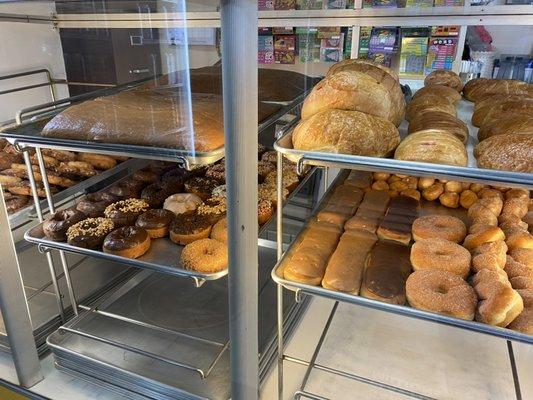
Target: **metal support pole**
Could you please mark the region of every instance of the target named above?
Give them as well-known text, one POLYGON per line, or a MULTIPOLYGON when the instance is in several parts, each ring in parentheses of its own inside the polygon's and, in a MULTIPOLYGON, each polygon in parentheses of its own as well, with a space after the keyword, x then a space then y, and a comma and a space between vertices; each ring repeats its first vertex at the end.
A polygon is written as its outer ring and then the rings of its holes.
POLYGON ((12 235, 9 226, 9 221, 2 190, 0 190, 0 233, 0 249, 2 256, 0 260, 0 307, 19 383, 25 387, 31 387, 43 379, 33 333, 33 329, 17 257, 12 235))
POLYGON ((257 128, 258 124, 257 109, 258 90, 257 85, 257 34, 258 22, 257 1, 247 0, 222 0, 221 6, 222 59, 224 116, 228 204, 229 273, 228 278, 231 354, 231 399, 236 400, 258 400, 259 392, 258 315, 258 267, 257 178, 257 128))
MULTIPOLYGON (((278 379, 278 400, 283 400, 283 382, 284 338, 284 332, 283 325, 284 321, 283 306, 283 286, 279 284, 277 286, 277 315, 278 337, 277 369, 278 379)), ((280 260, 283 254, 283 180, 283 155, 279 151, 277 154, 277 214, 276 218, 277 226, 276 232, 277 236, 277 259, 280 260)))

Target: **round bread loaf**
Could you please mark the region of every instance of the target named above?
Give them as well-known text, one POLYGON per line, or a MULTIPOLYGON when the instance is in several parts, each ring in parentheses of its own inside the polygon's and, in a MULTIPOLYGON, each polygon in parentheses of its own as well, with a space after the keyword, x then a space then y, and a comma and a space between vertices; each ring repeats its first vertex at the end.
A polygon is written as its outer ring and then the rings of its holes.
POLYGON ((472 114, 472 124, 476 126, 481 126, 498 122, 501 118, 510 114, 511 113, 520 116, 533 115, 533 99, 525 98, 510 98, 512 99, 498 100, 493 102, 492 105, 488 105, 479 109, 472 114))
POLYGON ((466 83, 463 89, 463 93, 465 98, 470 101, 477 102, 496 94, 521 94, 529 96, 533 94, 533 84, 529 84, 523 81, 506 79, 493 79, 477 78, 466 83))
POLYGON ((491 169, 495 169, 530 173, 533 172, 533 135, 527 134, 503 134, 490 137, 477 145, 474 150, 474 156, 476 157, 478 167, 491 169))
POLYGON ((424 112, 415 117, 409 122, 408 133, 412 133, 427 129, 436 129, 446 131, 452 134, 464 143, 466 143, 469 135, 469 131, 467 125, 462 121, 454 116, 442 111, 427 111, 429 112, 424 112))
POLYGON ((413 99, 422 96, 429 94, 433 94, 447 99, 454 104, 458 102, 462 97, 460 93, 456 90, 448 86, 440 85, 432 85, 430 86, 426 86, 416 91, 417 92, 413 95, 413 99))
POLYGON ((415 98, 408 104, 406 112, 406 119, 410 121, 421 114, 425 112, 434 111, 439 111, 444 112, 456 117, 456 110, 454 105, 448 99, 432 93, 426 93, 425 95, 421 95, 415 98))
POLYGON ((512 113, 501 117, 501 118, 496 121, 487 124, 483 124, 478 131, 478 139, 480 142, 493 136, 507 134, 526 134, 533 135, 533 115, 516 114, 512 113))
POLYGON ((459 93, 462 91, 463 86, 460 78, 455 72, 447 70, 436 70, 427 75, 424 81, 424 85, 427 86, 440 85, 447 86, 455 90, 459 93))

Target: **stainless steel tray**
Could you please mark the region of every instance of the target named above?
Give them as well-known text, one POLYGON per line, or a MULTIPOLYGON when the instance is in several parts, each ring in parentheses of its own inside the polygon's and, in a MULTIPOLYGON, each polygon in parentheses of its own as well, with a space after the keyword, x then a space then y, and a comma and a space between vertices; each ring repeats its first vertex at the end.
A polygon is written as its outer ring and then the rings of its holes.
MULTIPOLYGON (((271 275, 273 280, 287 289, 295 292, 298 298, 305 294, 317 296, 371 308, 379 310, 439 323, 503 338, 510 340, 529 344, 533 344, 533 335, 529 335, 517 332, 507 329, 488 325, 473 321, 468 321, 420 310, 406 306, 395 305, 366 298, 361 296, 335 291, 318 286, 314 286, 285 279, 283 276, 284 267, 302 240, 307 229, 305 227, 300 233, 296 239, 271 271, 271 275)), ((330 187, 319 206, 311 218, 312 220, 314 217, 331 196, 335 188, 344 181, 346 174, 341 173, 330 187)))
MULTIPOLYGON (((458 106, 458 117, 468 124, 470 135, 466 146, 469 157, 469 165, 464 167, 398 160, 394 159, 359 156, 344 154, 297 150, 292 147, 292 131, 298 121, 293 121, 282 128, 281 135, 274 144, 274 148, 287 158, 297 163, 297 167, 300 171, 305 164, 310 165, 341 168, 354 169, 369 171, 380 171, 418 176, 429 176, 437 178, 459 180, 513 187, 521 187, 533 189, 533 174, 477 168, 473 153, 473 149, 477 143, 477 128, 471 125, 470 121, 473 110, 473 104, 462 99, 458 106)), ((400 127, 400 135, 405 138, 407 126, 405 121, 400 127)))

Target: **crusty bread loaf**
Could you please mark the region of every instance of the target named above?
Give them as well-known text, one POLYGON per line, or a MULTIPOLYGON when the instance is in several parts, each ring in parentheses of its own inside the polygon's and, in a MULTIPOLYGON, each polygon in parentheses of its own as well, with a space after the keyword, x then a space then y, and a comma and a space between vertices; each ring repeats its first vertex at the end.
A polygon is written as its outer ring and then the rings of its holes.
POLYGON ((533 135, 529 134, 503 134, 490 137, 477 145, 474 150, 474 154, 477 160, 477 166, 483 168, 533 173, 533 135))
POLYGON ((476 126, 480 126, 487 113, 494 105, 499 103, 503 101, 512 100, 533 100, 533 92, 530 96, 522 94, 503 94, 491 95, 475 103, 474 110, 472 117, 472 121, 476 126))
POLYGON ((328 71, 327 76, 329 76, 342 71, 356 71, 364 73, 375 79, 379 83, 385 86, 391 95, 392 99, 392 104, 393 110, 397 110, 399 113, 395 120, 401 122, 405 115, 405 108, 406 104, 399 80, 398 75, 388 67, 374 63, 368 60, 352 59, 347 59, 333 65, 328 71))
POLYGON ((304 101, 301 114, 302 118, 306 119, 324 110, 332 109, 358 111, 383 118, 398 126, 402 120, 403 110, 399 110, 395 103, 393 96, 386 86, 382 84, 369 75, 363 72, 350 70, 351 71, 340 71, 334 74, 328 76, 318 83, 304 101))
POLYGON ((394 158, 402 160, 417 161, 440 164, 444 164, 460 166, 466 166, 468 163, 468 157, 466 149, 463 143, 452 134, 442 130, 432 129, 415 132, 406 137, 400 144, 396 150, 394 158))
POLYGON ((433 93, 426 93, 425 95, 421 95, 413 99, 408 105, 406 111, 406 119, 410 121, 422 113, 432 111, 438 111, 445 112, 455 117, 456 115, 456 111, 455 107, 447 98, 437 95, 433 93))
POLYGON ((482 125, 478 131, 478 139, 480 142, 493 136, 505 134, 529 134, 533 135, 533 115, 528 115, 509 113, 511 114, 506 115, 495 121, 482 125))
POLYGON ((489 96, 500 94, 498 95, 509 94, 523 94, 529 97, 533 94, 533 84, 529 84, 523 81, 506 79, 493 79, 480 78, 469 81, 463 88, 463 93, 465 98, 470 101, 477 102, 489 96))
POLYGON ((362 230, 351 230, 345 232, 341 237, 336 249, 328 263, 324 277, 322 281, 322 286, 328 289, 345 292, 358 295, 365 266, 365 261, 369 252, 376 242, 377 238, 375 234, 362 230))
POLYGON ((511 99, 503 99, 494 101, 490 106, 483 107, 474 112, 472 116, 472 124, 475 126, 479 126, 496 122, 503 117, 510 113, 517 114, 521 114, 525 116, 529 115, 533 115, 533 99, 516 97, 511 99))
POLYGON ((300 122, 293 131, 292 138, 294 149, 359 155, 364 156, 384 157, 392 153, 400 141, 399 133, 396 127, 387 120, 357 111, 349 111, 330 109, 318 113, 300 122))
POLYGON ((408 128, 408 134, 427 129, 434 129, 446 131, 452 134, 464 143, 466 143, 469 135, 469 131, 467 125, 461 120, 445 112, 439 111, 428 111, 415 116, 410 122, 408 128))
POLYGON ((455 72, 447 70, 436 70, 427 75, 424 81, 424 85, 427 86, 440 85, 447 86, 455 90, 459 93, 462 91, 463 85, 459 76, 455 72))
POLYGON ((462 98, 461 94, 454 89, 450 87, 441 85, 432 85, 430 86, 426 86, 416 91, 412 98, 414 99, 418 97, 428 95, 426 94, 431 94, 448 99, 451 103, 456 104, 462 98))

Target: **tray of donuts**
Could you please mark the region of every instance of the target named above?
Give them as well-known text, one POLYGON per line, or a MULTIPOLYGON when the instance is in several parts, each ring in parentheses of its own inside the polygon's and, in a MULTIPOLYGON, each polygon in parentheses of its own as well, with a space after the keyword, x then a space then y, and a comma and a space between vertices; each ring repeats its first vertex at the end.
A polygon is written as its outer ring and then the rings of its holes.
POLYGON ((384 310, 431 320, 525 342, 533 343, 533 238, 530 233, 533 204, 528 190, 484 187, 466 188, 476 194, 475 200, 461 203, 461 194, 444 188, 448 182, 398 175, 353 171, 347 176, 342 174, 331 189, 313 218, 272 272, 273 279, 291 289, 384 310), (427 201, 424 190, 433 185, 444 186, 441 194, 427 201), (396 182, 408 183, 406 188, 396 182))
MULTIPOLYGON (((227 240, 225 164, 223 160, 209 167, 195 168, 189 171, 167 162, 155 162, 99 192, 85 196, 72 208, 60 211, 25 233, 25 239, 42 246, 100 258, 180 276, 192 276, 211 281, 227 274, 227 240)), ((257 211, 258 224, 262 226, 267 223, 274 214, 276 203, 276 165, 269 162, 275 153, 260 149, 260 174, 258 178, 261 183, 257 211)), ((296 177, 294 181, 285 180, 287 197, 298 186, 300 177, 296 177)))
MULTIPOLYGON (((128 158, 86 153, 76 153, 51 149, 43 149, 42 151, 52 194, 61 192, 105 171, 112 169, 128 158)), ((24 163, 22 154, 4 140, 0 138, 0 183, 3 189, 7 211, 11 215, 33 204, 27 169, 24 163)), ((34 176, 37 184, 39 198, 45 198, 45 193, 36 155, 32 153, 31 158, 34 176)))

